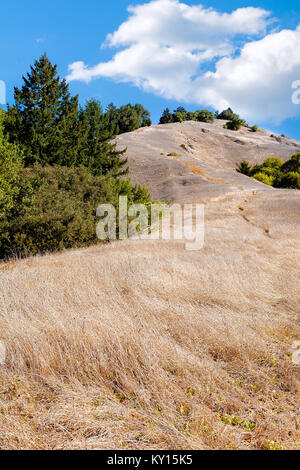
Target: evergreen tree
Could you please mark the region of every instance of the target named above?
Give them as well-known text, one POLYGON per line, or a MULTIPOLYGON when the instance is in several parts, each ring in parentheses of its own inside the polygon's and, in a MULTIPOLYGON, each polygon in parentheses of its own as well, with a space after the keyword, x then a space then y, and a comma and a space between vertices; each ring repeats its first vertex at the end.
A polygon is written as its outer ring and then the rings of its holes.
POLYGON ((141 123, 137 112, 133 106, 129 104, 128 104, 124 106, 121 106, 117 112, 117 121, 119 129, 120 134, 133 131, 141 127, 141 123))
POLYGON ((118 110, 116 106, 112 103, 110 103, 107 108, 105 113, 107 121, 111 127, 113 130, 114 128, 114 133, 115 135, 119 135, 118 118, 118 110))
POLYGON ((144 108, 141 104, 135 104, 134 108, 138 116, 138 118, 140 122, 140 127, 147 127, 152 125, 150 112, 144 108))
POLYGON ((163 124, 172 123, 174 122, 173 117, 173 116, 170 111, 169 108, 166 108, 163 112, 162 117, 161 115, 160 122, 158 123, 163 124))
POLYGON ((186 109, 184 107, 180 106, 176 108, 173 112, 175 114, 179 113, 182 114, 186 115, 187 113, 186 109))
POLYGON ((82 148, 77 157, 77 165, 81 164, 87 167, 92 174, 97 175, 101 174, 104 175, 109 174, 115 177, 123 176, 128 173, 128 168, 125 168, 128 160, 126 158, 122 158, 126 150, 117 150, 116 143, 111 143, 111 140, 115 137, 116 125, 115 121, 111 117, 109 113, 104 114, 100 102, 94 99, 90 99, 86 104, 85 108, 80 110, 79 119, 83 133, 82 139, 83 143, 82 148))
POLYGON ((141 104, 136 104, 133 106, 129 104, 122 106, 118 109, 111 103, 108 107, 105 114, 108 121, 114 130, 115 135, 133 131, 141 127, 151 126, 151 116, 149 111, 144 108, 141 104))
POLYGON ((37 161, 43 164, 57 164, 71 166, 76 163, 76 155, 80 141, 80 132, 78 120, 78 96, 71 97, 68 84, 57 75, 57 65, 53 66, 45 54, 30 67, 32 68, 25 78, 23 75, 24 84, 21 89, 15 87, 14 94, 15 102, 14 106, 8 106, 5 129, 9 136, 10 141, 19 144, 25 148, 25 165, 32 165, 37 161))
POLYGON ((235 113, 234 113, 230 107, 228 109, 224 110, 220 113, 217 112, 215 116, 217 119, 224 120, 228 120, 230 121, 234 119, 238 119, 240 117, 235 113))

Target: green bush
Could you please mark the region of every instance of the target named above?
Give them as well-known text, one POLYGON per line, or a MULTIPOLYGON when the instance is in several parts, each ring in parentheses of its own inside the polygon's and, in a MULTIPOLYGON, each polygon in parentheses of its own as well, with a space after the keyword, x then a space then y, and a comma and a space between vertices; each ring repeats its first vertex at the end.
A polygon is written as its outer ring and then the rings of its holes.
POLYGON ((293 189, 300 189, 300 173, 294 172, 289 172, 285 174, 283 173, 279 174, 275 182, 275 186, 277 187, 293 189))
POLYGON ((15 206, 13 211, 1 220, 0 229, 0 259, 15 255, 24 256, 31 254, 55 251, 70 248, 88 246, 98 242, 96 235, 96 210, 99 204, 110 203, 117 205, 119 194, 127 195, 130 203, 135 202, 150 203, 150 196, 146 188, 140 186, 134 187, 129 180, 119 180, 107 177, 91 175, 85 167, 72 168, 56 166, 45 166, 36 165, 32 168, 25 168, 20 171, 18 184, 19 190, 18 196, 15 200, 15 206))
POLYGON ((257 125, 253 125, 251 128, 252 133, 253 132, 257 132, 259 129, 257 125))
POLYGON ((13 209, 15 200, 19 191, 17 184, 19 173, 22 167, 23 154, 16 145, 9 143, 3 132, 4 111, 0 110, 0 220, 9 214, 13 209))
POLYGON ((282 159, 278 157, 269 157, 269 158, 265 160, 261 166, 262 167, 274 168, 277 169, 281 168, 284 163, 282 159))
POLYGON ((180 123, 185 121, 187 116, 186 113, 178 112, 177 112, 172 115, 173 119, 172 123, 173 121, 174 123, 178 122, 180 123))
POLYGON ((211 112, 207 110, 199 110, 194 113, 194 117, 196 121, 203 122, 211 123, 214 122, 214 114, 211 112))
POLYGON ((167 156, 172 157, 182 157, 182 155, 175 152, 170 152, 172 153, 168 153, 167 156))
POLYGON ((244 160, 237 166, 236 171, 240 173, 249 176, 251 175, 251 167, 247 161, 245 160, 244 160))
POLYGON ((288 160, 282 165, 282 170, 284 173, 295 172, 300 173, 300 153, 296 153, 288 160))
POLYGON ((261 182, 279 188, 300 189, 300 153, 298 153, 293 155, 290 159, 285 162, 279 157, 271 157, 265 160, 262 164, 251 167, 248 162, 244 160, 238 165, 236 170, 239 172, 252 177, 261 182))
POLYGON ((151 121, 150 112, 144 108, 141 104, 137 104, 133 105, 129 104, 117 108, 112 104, 110 104, 104 116, 108 121, 109 125, 112 125, 115 134, 120 134, 130 132, 143 127, 151 126, 152 122, 151 121))
POLYGON ((242 119, 236 117, 224 125, 224 128, 227 129, 235 131, 238 131, 241 127, 246 125, 245 121, 242 119))
POLYGON ((255 179, 265 184, 272 186, 274 181, 274 177, 272 177, 272 176, 262 172, 258 172, 252 177, 255 179))

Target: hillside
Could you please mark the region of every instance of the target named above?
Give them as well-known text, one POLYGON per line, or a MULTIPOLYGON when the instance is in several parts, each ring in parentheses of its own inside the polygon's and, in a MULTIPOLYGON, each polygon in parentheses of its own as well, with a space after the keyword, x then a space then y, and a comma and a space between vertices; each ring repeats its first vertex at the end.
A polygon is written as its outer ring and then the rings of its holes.
POLYGON ((120 148, 128 147, 127 155, 129 159, 130 175, 134 182, 143 183, 149 187, 154 198, 182 203, 186 202, 206 200, 211 197, 232 193, 243 190, 268 189, 268 187, 235 172, 236 165, 242 160, 246 160, 253 164, 260 162, 271 156, 279 156, 284 159, 288 159, 295 153, 300 151, 300 142, 289 138, 272 134, 264 129, 254 133, 248 128, 243 128, 237 132, 222 128, 227 121, 215 120, 213 124, 188 121, 181 123, 153 126, 149 128, 142 128, 130 133, 121 135, 117 138, 120 148), (167 157, 171 152, 182 156, 180 157, 167 157))
POLYGON ((205 248, 196 252, 186 252, 183 242, 134 240, 0 264, 0 340, 5 343, 7 351, 6 363, 0 366, 0 448, 16 449, 299 449, 300 437, 299 411, 300 385, 299 367, 291 361, 292 344, 300 338, 299 306, 300 226, 300 200, 298 191, 274 189, 237 173, 234 166, 244 158, 254 164, 273 154, 288 158, 300 148, 300 143, 284 137, 272 137, 264 129, 254 134, 245 129, 238 132, 223 130, 221 121, 211 124, 188 122, 141 129, 118 137, 119 146, 127 146, 131 175, 135 182, 148 184, 155 198, 180 202, 204 201, 206 205, 205 248), (173 151, 183 157, 167 157, 173 151))

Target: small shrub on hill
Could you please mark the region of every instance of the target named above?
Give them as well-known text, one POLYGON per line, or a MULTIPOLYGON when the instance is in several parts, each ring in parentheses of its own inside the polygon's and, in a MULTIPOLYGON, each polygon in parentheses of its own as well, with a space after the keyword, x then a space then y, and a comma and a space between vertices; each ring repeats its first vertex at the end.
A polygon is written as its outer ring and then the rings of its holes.
POLYGON ((224 125, 224 128, 227 129, 235 131, 237 131, 242 127, 246 125, 246 123, 243 119, 237 118, 236 117, 224 125))
POLYGON ((167 156, 172 157, 182 157, 182 155, 175 152, 170 152, 172 153, 167 154, 167 156))
POLYGON ((274 177, 272 177, 272 176, 262 172, 257 172, 259 173, 255 173, 255 174, 253 177, 257 180, 265 184, 272 186, 274 181, 274 177))
POLYGON ((238 172, 254 178, 259 181, 277 188, 300 189, 300 153, 298 153, 293 155, 290 159, 285 162, 279 157, 271 157, 265 160, 262 164, 251 167, 248 162, 244 160, 238 165, 236 169, 238 172))

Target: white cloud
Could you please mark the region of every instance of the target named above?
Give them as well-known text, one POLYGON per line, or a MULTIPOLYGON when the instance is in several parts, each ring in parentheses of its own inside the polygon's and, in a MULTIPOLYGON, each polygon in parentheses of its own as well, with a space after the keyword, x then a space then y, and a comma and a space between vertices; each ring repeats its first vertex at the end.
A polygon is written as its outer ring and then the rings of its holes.
POLYGON ((300 28, 266 34, 270 14, 263 9, 250 7, 237 9, 231 13, 222 13, 200 6, 189 6, 177 0, 156 0, 149 3, 129 8, 130 16, 117 30, 106 38, 106 45, 120 49, 110 61, 101 63, 90 68, 81 61, 70 64, 68 80, 79 80, 88 82, 96 77, 108 77, 121 81, 129 82, 146 90, 165 97, 220 109, 230 105, 248 119, 255 119, 259 122, 266 119, 277 121, 300 113, 300 107, 292 104, 291 97, 292 93, 291 86, 293 81, 300 78, 300 28))

